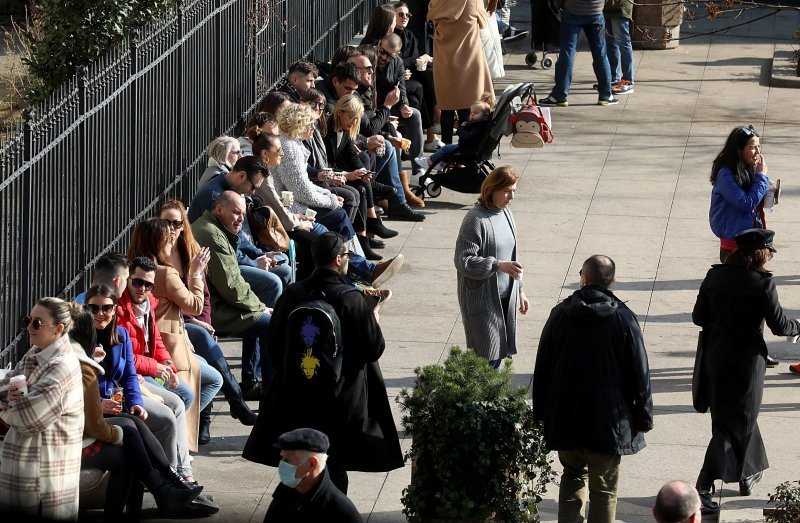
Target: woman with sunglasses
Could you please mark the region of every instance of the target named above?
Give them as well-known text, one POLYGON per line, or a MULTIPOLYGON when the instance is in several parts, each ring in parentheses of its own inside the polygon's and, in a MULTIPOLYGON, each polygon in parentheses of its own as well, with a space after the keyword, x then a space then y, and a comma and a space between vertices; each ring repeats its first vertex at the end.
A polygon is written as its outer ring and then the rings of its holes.
MULTIPOLYGON (((236 378, 230 370, 228 363, 221 349, 213 337, 215 331, 211 323, 210 295, 205 280, 205 274, 201 272, 204 286, 202 311, 198 314, 183 313, 186 332, 197 354, 205 359, 207 363, 219 372, 222 378, 221 390, 229 404, 231 416, 247 426, 251 426, 255 423, 257 416, 249 407, 243 398, 242 391, 236 378)), ((188 224, 186 209, 179 200, 169 200, 160 208, 160 218, 169 223, 173 241, 173 246, 167 260, 186 284, 191 285, 192 270, 191 262, 201 251, 188 224)), ((201 443, 207 439, 210 425, 213 402, 209 403, 200 413, 200 436, 201 443)))
POLYGON ((0 454, 0 513, 37 516, 45 520, 78 520, 79 481, 84 413, 80 365, 67 335, 72 327, 73 315, 81 312, 82 306, 47 296, 38 301, 24 321, 31 347, 12 370, 0 382, 0 419, 9 426, 0 454), (24 376, 25 387, 16 382, 24 376))
MULTIPOLYGON (((103 330, 110 325, 114 313, 116 298, 112 289, 104 285, 97 285, 90 288, 91 297, 85 311, 74 317, 74 327, 70 333, 73 349, 79 360, 83 381, 84 412, 83 447, 81 465, 82 469, 98 469, 111 472, 105 494, 104 517, 105 521, 115 521, 124 517, 124 510, 135 480, 141 481, 153 495, 162 515, 179 515, 204 487, 185 485, 171 468, 160 444, 143 422, 136 417, 120 415, 120 409, 110 415, 106 408, 106 401, 100 397, 101 384, 99 378, 107 378, 106 367, 92 359, 97 352, 98 334, 96 324, 106 324, 103 330)), ((129 506, 128 518, 134 517, 131 512, 141 508, 129 506)))
POLYGON ((720 240, 720 262, 724 263, 728 255, 736 249, 735 235, 741 231, 753 228, 765 229, 766 225, 763 204, 770 183, 767 166, 761 151, 760 137, 752 126, 734 128, 729 135, 723 148, 713 162, 710 178, 712 189, 710 211, 709 216, 711 229, 720 240))
POLYGON ((198 190, 202 187, 210 180, 218 175, 228 173, 236 163, 243 155, 238 139, 228 136, 220 136, 210 142, 207 149, 208 162, 208 166, 198 183, 198 190))
POLYGON ((201 249, 189 262, 189 284, 185 283, 169 260, 173 246, 174 240, 170 225, 160 218, 151 218, 137 224, 127 253, 129 258, 145 257, 153 260, 157 266, 152 294, 157 300, 154 312, 158 330, 177 370, 178 377, 192 389, 200 401, 194 401, 186 410, 189 450, 197 451, 197 446, 211 441, 208 431, 209 418, 202 428, 199 422, 199 412, 205 409, 222 386, 222 376, 194 351, 185 329, 181 312, 196 315, 202 312, 204 301, 204 281, 202 275, 206 268, 210 256, 208 248, 201 249))

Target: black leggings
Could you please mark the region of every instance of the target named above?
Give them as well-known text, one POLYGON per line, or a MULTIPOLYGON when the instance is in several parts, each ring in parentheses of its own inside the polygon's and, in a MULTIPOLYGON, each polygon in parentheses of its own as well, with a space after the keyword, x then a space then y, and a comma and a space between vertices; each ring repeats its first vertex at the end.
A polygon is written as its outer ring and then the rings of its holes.
POLYGON ((360 180, 355 181, 348 181, 347 186, 359 192, 360 196, 359 208, 355 219, 353 222, 354 231, 358 232, 362 232, 366 230, 367 213, 369 208, 374 207, 374 201, 371 183, 365 183, 360 180))
POLYGON ((442 134, 441 135, 442 142, 446 144, 451 144, 453 135, 453 125, 456 112, 458 115, 458 119, 460 123, 467 122, 469 115, 469 109, 459 109, 457 110, 442 110, 440 122, 442 134))

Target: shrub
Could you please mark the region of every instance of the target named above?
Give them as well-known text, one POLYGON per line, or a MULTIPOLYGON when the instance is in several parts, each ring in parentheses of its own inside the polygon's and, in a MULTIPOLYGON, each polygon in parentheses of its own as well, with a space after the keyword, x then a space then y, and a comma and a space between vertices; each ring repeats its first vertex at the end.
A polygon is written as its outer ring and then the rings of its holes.
POLYGON ((768 513, 765 508, 765 521, 768 523, 795 523, 800 520, 800 481, 783 482, 775 488, 775 492, 769 495, 769 503, 775 505, 775 510, 768 513))

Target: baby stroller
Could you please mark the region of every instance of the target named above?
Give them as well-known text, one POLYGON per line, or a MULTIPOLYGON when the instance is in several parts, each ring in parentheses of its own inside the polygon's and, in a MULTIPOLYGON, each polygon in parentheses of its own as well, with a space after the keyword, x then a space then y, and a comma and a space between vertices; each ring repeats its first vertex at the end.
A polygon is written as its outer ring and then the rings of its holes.
POLYGON ((419 179, 419 186, 412 189, 419 198, 424 199, 426 193, 431 199, 440 196, 443 186, 457 192, 478 194, 483 181, 495 167, 491 160, 493 151, 498 148, 501 138, 510 135, 514 130, 509 118, 529 96, 535 97, 535 89, 533 83, 522 83, 508 87, 498 98, 491 116, 489 129, 478 147, 472 150, 459 149, 446 155, 435 165, 429 167, 419 179))
POLYGON ((555 61, 549 54, 559 54, 560 10, 561 0, 531 0, 531 51, 525 56, 525 63, 532 68, 539 61, 543 69, 550 69, 555 61), (540 62, 536 54, 537 46, 540 46, 542 56, 540 62))

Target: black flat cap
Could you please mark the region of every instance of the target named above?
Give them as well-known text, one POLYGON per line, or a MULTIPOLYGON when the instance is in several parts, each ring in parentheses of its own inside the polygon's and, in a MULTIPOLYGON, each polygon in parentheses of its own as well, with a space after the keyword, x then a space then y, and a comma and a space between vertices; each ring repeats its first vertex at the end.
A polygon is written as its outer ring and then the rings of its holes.
POLYGON ((767 229, 748 229, 736 234, 734 238, 738 249, 745 250, 756 250, 766 248, 773 252, 777 252, 773 245, 774 231, 767 229))
POLYGON ((316 237, 312 242, 311 249, 313 261, 316 266, 321 266, 329 264, 340 252, 343 241, 342 237, 337 233, 333 231, 328 231, 316 237))
POLYGON ((324 433, 310 428, 299 428, 281 435, 273 446, 278 449, 283 450, 303 450, 315 452, 327 452, 329 445, 329 439, 324 433))

